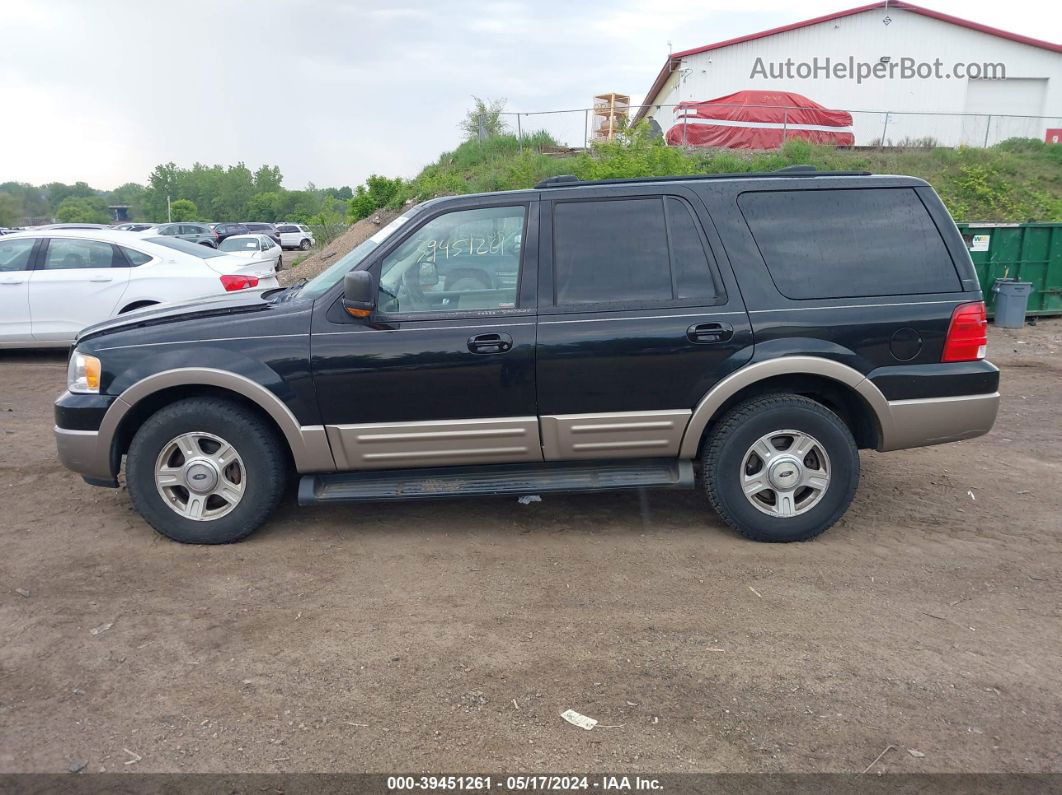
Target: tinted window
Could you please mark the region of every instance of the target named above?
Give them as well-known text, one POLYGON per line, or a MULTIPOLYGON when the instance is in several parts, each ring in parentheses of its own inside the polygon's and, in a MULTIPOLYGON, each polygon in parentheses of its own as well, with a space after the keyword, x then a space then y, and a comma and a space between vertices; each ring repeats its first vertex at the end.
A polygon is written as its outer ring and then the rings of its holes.
POLYGON ((146 263, 150 261, 153 257, 138 251, 124 247, 120 247, 123 252, 133 266, 138 266, 146 263))
POLYGON ((298 233, 300 229, 296 226, 292 225, 284 225, 277 227, 277 231, 281 233, 298 233))
POLYGON ((21 271, 29 270, 29 261, 36 239, 0 240, 0 272, 21 271))
POLYGON ((740 206, 779 292, 793 299, 861 297, 960 291, 963 287, 937 228, 914 189, 809 190, 745 193, 739 199, 740 206))
POLYGON ((225 254, 211 247, 178 238, 170 237, 153 237, 146 240, 151 243, 177 250, 196 257, 204 259, 220 256, 225 256, 225 254))
POLYGON ((666 201, 670 244, 671 266, 674 283, 674 298, 679 299, 715 298, 717 293, 698 225, 689 206, 682 200, 669 197, 666 201))
POLYGON ((628 303, 670 299, 672 295, 663 205, 659 196, 654 198, 557 203, 554 210, 555 296, 558 305, 610 302, 628 303))
POLYGON ((600 303, 634 303, 701 299, 716 300, 717 293, 699 226, 686 202, 676 198, 645 198, 557 203, 554 213, 555 297, 558 306, 600 303))
POLYGON ((77 239, 51 238, 48 245, 43 268, 50 270, 81 269, 94 268, 107 268, 124 265, 115 247, 108 243, 98 241, 77 239))
POLYGON ((381 268, 379 304, 382 312, 444 312, 509 309, 515 308, 519 278, 525 209, 520 206, 488 208, 448 212, 433 219, 415 232, 384 260, 381 268))

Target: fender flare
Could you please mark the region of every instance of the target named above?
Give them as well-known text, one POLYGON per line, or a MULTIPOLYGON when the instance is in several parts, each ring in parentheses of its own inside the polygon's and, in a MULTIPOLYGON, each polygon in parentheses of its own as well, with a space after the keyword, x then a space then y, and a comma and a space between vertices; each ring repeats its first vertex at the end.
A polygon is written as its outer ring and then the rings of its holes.
POLYGON ((323 425, 302 427, 292 412, 278 397, 263 386, 244 376, 228 371, 212 368, 178 368, 160 372, 143 378, 125 389, 112 404, 105 414, 99 430, 101 439, 112 445, 122 421, 126 415, 138 402, 159 391, 176 386, 213 386, 231 391, 253 402, 268 414, 280 429, 292 454, 298 473, 334 471, 336 467, 323 425))
POLYGON ((892 413, 888 401, 878 388, 862 373, 849 366, 833 360, 814 356, 788 356, 751 363, 734 372, 715 385, 696 406, 684 434, 679 453, 680 458, 695 458, 706 427, 725 402, 743 389, 765 379, 781 375, 798 375, 808 374, 826 377, 850 388, 862 397, 874 413, 881 432, 881 449, 887 449, 887 440, 893 433, 892 413))

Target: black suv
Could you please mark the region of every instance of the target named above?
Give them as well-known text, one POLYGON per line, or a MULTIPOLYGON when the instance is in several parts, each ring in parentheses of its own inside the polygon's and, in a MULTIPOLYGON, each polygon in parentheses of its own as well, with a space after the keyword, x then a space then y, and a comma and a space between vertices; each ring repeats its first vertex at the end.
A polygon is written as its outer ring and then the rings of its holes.
POLYGON ((241 226, 246 227, 247 233, 254 234, 264 234, 270 237, 278 246, 281 245, 281 237, 275 225, 271 223, 253 222, 241 222, 241 226))
POLYGON ((216 235, 219 244, 229 237, 237 235, 243 235, 250 234, 250 231, 244 224, 227 222, 229 223, 214 223, 209 225, 216 235))
POLYGON ((182 542, 219 543, 242 539, 267 519, 297 472, 300 504, 650 487, 692 488, 699 478, 717 514, 743 534, 760 541, 802 541, 823 532, 845 514, 859 482, 859 448, 886 451, 976 437, 991 429, 998 407, 998 370, 985 360, 986 314, 972 264, 959 232, 933 189, 917 178, 798 170, 761 174, 581 182, 569 177, 549 179, 532 190, 441 198, 414 207, 306 284, 132 312, 83 331, 71 356, 68 389, 54 407, 60 458, 92 484, 114 487, 124 456, 128 491, 136 509, 157 531, 182 542))

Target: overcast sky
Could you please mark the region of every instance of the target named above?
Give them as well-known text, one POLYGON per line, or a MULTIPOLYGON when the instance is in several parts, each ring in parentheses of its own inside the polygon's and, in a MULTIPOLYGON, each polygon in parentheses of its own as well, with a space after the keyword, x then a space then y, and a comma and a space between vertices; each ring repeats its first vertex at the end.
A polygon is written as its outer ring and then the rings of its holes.
MULTIPOLYGON (((594 94, 617 90, 640 101, 668 54, 669 40, 677 51, 848 8, 859 0, 706 0, 436 0, 375 0, 226 0, 167 2, 148 0, 0 0, 0 180, 86 182, 105 190, 127 181, 144 182, 157 162, 279 164, 287 187, 355 185, 371 173, 408 176, 460 141, 457 125, 475 96, 507 99, 509 110, 530 111, 586 107, 594 94)), ((924 0, 933 9, 1033 37, 1057 41, 1062 37, 1062 5, 1036 0, 924 0)), ((533 120, 576 145, 582 140, 582 118, 574 115, 533 120)))

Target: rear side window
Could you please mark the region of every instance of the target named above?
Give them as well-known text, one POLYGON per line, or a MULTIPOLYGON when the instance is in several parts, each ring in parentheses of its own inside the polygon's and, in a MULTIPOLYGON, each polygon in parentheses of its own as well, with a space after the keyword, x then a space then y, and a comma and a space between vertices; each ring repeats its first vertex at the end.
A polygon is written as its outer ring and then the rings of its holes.
POLYGON ((281 233, 299 233, 299 228, 295 226, 291 225, 281 225, 283 226, 277 227, 277 231, 281 233))
POLYGON ((688 205, 682 199, 658 197, 609 200, 558 202, 554 209, 555 302, 558 306, 602 303, 631 304, 697 299, 715 300, 717 295, 702 240, 688 205))
POLYGON ((674 284, 674 298, 681 299, 710 298, 716 296, 716 291, 703 243, 691 210, 685 202, 670 196, 666 201, 670 243, 671 267, 674 284))
POLYGON ((0 272, 25 271, 29 270, 30 257, 35 243, 38 241, 35 237, 11 240, 0 240, 0 272))
POLYGON ((152 257, 139 251, 125 247, 119 247, 128 259, 132 266, 139 266, 151 261, 152 257))
POLYGON ((894 189, 807 190, 742 193, 738 203, 777 289, 786 297, 794 299, 869 297, 962 291, 961 281, 939 232, 914 189, 894 189))

